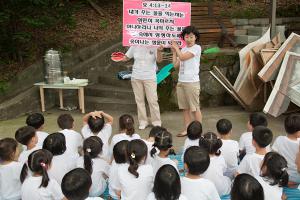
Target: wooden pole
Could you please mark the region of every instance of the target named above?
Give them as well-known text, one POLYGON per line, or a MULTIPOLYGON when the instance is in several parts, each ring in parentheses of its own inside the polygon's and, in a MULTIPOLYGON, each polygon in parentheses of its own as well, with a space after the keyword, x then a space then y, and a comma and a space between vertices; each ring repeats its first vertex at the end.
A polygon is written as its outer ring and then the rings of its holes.
POLYGON ((271 7, 271 38, 275 37, 276 31, 276 8, 277 0, 272 0, 271 7))

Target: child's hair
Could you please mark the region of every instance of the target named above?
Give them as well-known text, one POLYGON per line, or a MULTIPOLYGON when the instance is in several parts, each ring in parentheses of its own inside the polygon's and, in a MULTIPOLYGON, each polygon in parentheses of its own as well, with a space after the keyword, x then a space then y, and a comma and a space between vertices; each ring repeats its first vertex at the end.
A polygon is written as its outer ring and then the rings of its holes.
POLYGON ((199 146, 207 150, 209 154, 216 154, 214 155, 219 156, 221 153, 220 149, 222 146, 222 140, 218 138, 216 134, 212 132, 206 132, 201 138, 200 136, 199 142, 199 146))
POLYGON ((135 132, 134 124, 134 120, 132 116, 128 114, 123 114, 125 115, 120 116, 119 121, 119 127, 120 131, 125 130, 127 135, 131 135, 130 136, 134 134, 135 132))
POLYGON ((92 133, 97 134, 102 130, 105 124, 105 121, 103 117, 100 117, 102 118, 96 116, 94 119, 91 115, 88 119, 87 123, 92 133))
POLYGON ((139 177, 139 173, 137 171, 139 165, 143 159, 146 160, 148 151, 147 150, 147 146, 143 140, 138 139, 134 139, 134 140, 129 141, 127 147, 127 157, 129 162, 129 166, 128 171, 132 174, 137 178, 139 177))
POLYGON ((300 131, 300 115, 298 114, 292 114, 288 116, 285 119, 284 123, 285 129, 288 134, 293 134, 299 131, 300 131))
POLYGON ((61 155, 66 151, 66 141, 65 137, 62 133, 56 132, 51 134, 46 137, 43 143, 43 149, 45 149, 49 151, 54 155, 52 156, 61 155))
POLYGON ((264 200, 264 193, 263 189, 261 185, 255 178, 248 174, 239 174, 235 179, 232 186, 231 193, 231 200, 264 200))
POLYGON ((103 142, 102 141, 99 137, 95 136, 92 136, 84 140, 83 144, 84 164, 84 168, 91 174, 93 170, 92 164, 92 160, 93 158, 97 158, 102 151, 103 146, 103 142))
POLYGON ((155 126, 150 130, 149 137, 154 137, 154 138, 160 133, 164 131, 168 131, 163 127, 159 126, 155 126))
POLYGON ((284 187, 287 186, 289 178, 289 176, 287 172, 287 162, 285 158, 281 155, 276 152, 269 152, 265 155, 261 168, 261 176, 270 179, 271 182, 270 185, 277 185, 277 183, 280 187, 284 187))
POLYGON ((210 158, 208 152, 204 149, 198 146, 191 146, 185 151, 184 156, 184 163, 187 165, 188 169, 188 173, 194 175, 198 175, 202 174, 208 169, 210 162, 210 158))
POLYGON ((200 33, 196 27, 192 26, 189 26, 185 27, 182 31, 180 35, 183 40, 184 40, 184 36, 187 34, 191 34, 190 33, 194 34, 196 38, 196 42, 199 42, 200 37, 200 33))
POLYGON ((127 159, 127 146, 129 141, 127 140, 123 140, 114 145, 113 150, 113 154, 115 162, 119 164, 124 163, 126 163, 127 159))
POLYGON ((40 113, 35 113, 28 115, 28 116, 26 120, 26 124, 29 126, 31 126, 35 128, 35 129, 39 129, 44 123, 44 116, 40 113))
POLYGON ((158 148, 161 151, 166 151, 170 149, 173 145, 172 144, 172 134, 167 131, 163 131, 159 133, 158 134, 155 138, 154 145, 153 143, 153 148, 152 148, 150 153, 151 157, 153 157, 157 151, 158 148))
POLYGON ((168 165, 163 165, 157 172, 155 177, 153 191, 155 195, 155 198, 159 200, 178 200, 181 193, 181 184, 179 175, 176 169, 171 165, 167 164, 168 165))
POLYGON ((265 117, 266 116, 260 113, 252 113, 251 115, 250 113, 249 119, 249 123, 254 129, 257 126, 264 126, 266 127, 268 125, 267 118, 265 117))
POLYGON ((63 193, 68 200, 82 200, 86 199, 89 195, 89 190, 92 184, 92 180, 90 175, 88 171, 82 168, 76 168, 65 174, 62 180, 61 187, 63 193))
POLYGON ((73 127, 74 120, 72 116, 69 114, 62 114, 58 117, 57 121, 57 125, 58 123, 59 128, 64 129, 72 129, 73 127))
POLYGON ((258 126, 254 128, 252 133, 253 137, 253 139, 257 144, 259 147, 264 148, 268 146, 272 141, 273 137, 272 131, 268 128, 263 126, 258 126))
POLYGON ((17 148, 18 145, 16 141, 12 138, 5 138, 0 140, 0 160, 5 161, 10 161, 14 160, 14 158, 17 148))
POLYGON ((187 137, 191 140, 195 140, 200 138, 202 133, 202 124, 198 121, 194 121, 190 123, 187 128, 187 137))
POLYGON ((34 136, 35 138, 36 133, 36 129, 33 127, 29 126, 25 126, 20 128, 15 132, 15 139, 20 143, 24 145, 28 145, 28 144, 31 140, 34 136))
POLYGON ((26 178, 28 174, 28 167, 34 174, 38 174, 42 176, 42 181, 39 187, 47 187, 49 182, 49 177, 47 172, 48 168, 51 164, 53 156, 52 153, 47 150, 43 149, 38 150, 34 151, 28 156, 28 161, 23 166, 20 177, 21 183, 23 183, 26 178))
POLYGON ((221 119, 217 122, 216 127, 219 134, 224 135, 228 134, 232 129, 232 124, 230 120, 226 119, 221 119))

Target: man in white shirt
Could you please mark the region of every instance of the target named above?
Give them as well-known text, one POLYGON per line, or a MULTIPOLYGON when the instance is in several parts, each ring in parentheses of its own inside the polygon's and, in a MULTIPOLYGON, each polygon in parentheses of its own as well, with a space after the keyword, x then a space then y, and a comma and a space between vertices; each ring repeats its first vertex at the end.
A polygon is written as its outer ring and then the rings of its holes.
POLYGON ((256 150, 255 153, 249 154, 246 155, 238 167, 237 174, 247 173, 255 177, 255 176, 259 176, 261 163, 264 158, 264 157, 267 152, 267 147, 271 142, 273 138, 273 135, 271 130, 266 127, 262 126, 258 126, 253 129, 252 135, 253 133, 253 138, 252 143, 256 150))

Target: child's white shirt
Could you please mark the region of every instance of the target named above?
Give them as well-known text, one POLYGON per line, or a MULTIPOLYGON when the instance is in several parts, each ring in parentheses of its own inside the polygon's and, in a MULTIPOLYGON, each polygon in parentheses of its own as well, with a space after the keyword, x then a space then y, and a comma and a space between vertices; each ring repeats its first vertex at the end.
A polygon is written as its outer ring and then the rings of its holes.
POLYGON ((262 177, 258 176, 254 177, 257 179, 262 186, 264 191, 265 200, 281 200, 282 198, 283 188, 278 186, 279 185, 270 185, 270 184, 267 180, 262 177))
POLYGON ((62 200, 64 197, 63 193, 62 193, 60 185, 53 179, 50 179, 47 187, 39 187, 41 184, 42 180, 42 176, 34 177, 36 176, 32 176, 27 178, 26 178, 22 185, 21 192, 22 200, 62 200))
POLYGON ((287 171, 289 175, 289 181, 300 183, 300 175, 297 171, 297 167, 295 162, 297 153, 299 152, 299 145, 300 139, 299 139, 296 141, 290 139, 286 136, 278 136, 275 141, 272 147, 272 149, 280 154, 287 160, 288 166, 287 171))
POLYGON ((102 139, 103 144, 102 153, 101 155, 107 159, 109 159, 109 140, 111 136, 112 132, 112 128, 111 124, 108 123, 107 122, 99 133, 95 134, 91 131, 88 124, 85 124, 82 129, 81 132, 83 136, 84 140, 85 139, 92 136, 97 136, 102 139))
POLYGON ((112 186, 116 185, 118 182, 118 176, 117 178, 118 169, 120 166, 125 165, 125 163, 121 164, 116 163, 114 159, 113 161, 110 168, 109 173, 109 177, 108 182, 109 192, 110 196, 114 199, 118 199, 118 194, 117 196, 116 191, 117 189, 112 186))
POLYGON ((79 152, 78 154, 79 149, 82 145, 83 141, 82 136, 77 132, 73 130, 69 129, 65 129, 58 132, 64 134, 66 142, 66 152, 75 155, 77 157, 79 157, 79 152))
POLYGON ((29 155, 34 151, 40 149, 40 147, 35 146, 35 147, 29 150, 26 150, 28 149, 22 151, 19 156, 18 161, 24 164, 25 163, 27 162, 28 158, 29 155))
POLYGON ((151 165, 139 165, 137 172, 139 173, 139 177, 137 178, 132 174, 128 171, 129 164, 124 164, 118 168, 118 171, 117 175, 118 177, 116 183, 112 187, 117 189, 117 190, 121 191, 121 194, 122 200, 129 200, 146 199, 147 196, 151 193, 153 186, 153 182, 154 178, 153 169, 151 165))
POLYGON ((89 197, 84 200, 103 200, 103 198, 99 197, 89 197))
POLYGON ((115 145, 116 144, 121 141, 126 140, 130 141, 136 139, 141 139, 140 135, 134 133, 132 136, 128 135, 125 133, 121 133, 114 135, 111 140, 110 147, 110 156, 114 155, 113 154, 113 148, 115 145))
MULTIPOLYGON (((91 176, 92 180, 92 185, 90 189, 90 196, 94 197, 99 196, 105 191, 106 187, 107 186, 106 181, 103 176, 104 174, 108 176, 109 174, 109 169, 110 167, 106 160, 105 160, 101 158, 95 158, 93 159, 92 160, 92 172, 91 176)), ((77 161, 77 167, 84 168, 84 161, 83 157, 79 157, 77 161)))
POLYGON ((227 166, 227 169, 225 173, 226 176, 233 178, 233 177, 236 172, 238 165, 239 146, 238 142, 234 140, 223 140, 222 138, 222 147, 220 148, 221 154, 224 158, 227 166))
POLYGON ((61 155, 59 155, 53 156, 51 164, 51 166, 48 170, 48 172, 49 176, 56 180, 58 184, 61 184, 63 178, 65 174, 72 170, 72 169, 76 168, 76 158, 71 154, 66 152, 61 155))
POLYGON ((253 137, 252 132, 246 132, 242 134, 239 141, 239 149, 241 150, 245 150, 247 155, 248 154, 255 153, 255 148, 252 143, 252 141, 253 137))
MULTIPOLYGON (((148 153, 145 163, 146 164, 151 164, 153 160, 153 157, 151 155, 151 151, 153 147, 154 142, 151 142, 147 140, 143 139, 142 139, 146 144, 147 145, 148 153)), ((157 148, 157 152, 154 154, 157 155, 159 151, 157 148)))
POLYGON ((193 140, 192 140, 188 138, 186 138, 184 143, 182 156, 181 158, 184 163, 184 154, 186 150, 187 149, 192 146, 199 146, 199 139, 193 140))
POLYGON ((178 168, 176 163, 168 157, 164 158, 161 157, 157 155, 154 155, 151 165, 152 165, 153 169, 154 177, 161 166, 169 164, 172 165, 178 172, 178 168))
POLYGON ((38 138, 38 141, 37 146, 41 148, 42 148, 43 144, 44 141, 49 134, 45 132, 41 131, 36 131, 36 134, 38 138))
POLYGON ((210 157, 210 163, 208 169, 202 174, 203 178, 205 178, 213 182, 216 187, 217 190, 219 195, 226 195, 230 193, 231 185, 231 181, 228 176, 224 176, 224 174, 227 168, 224 158, 220 155, 221 156, 214 156, 210 157))
POLYGON ((217 190, 214 184, 214 183, 207 179, 203 178, 196 179, 192 179, 185 177, 181 177, 181 190, 183 195, 189 200, 194 200, 198 199, 205 200, 220 200, 217 190))
POLYGON ((14 162, 8 163, 10 164, 2 165, 0 163, 0 199, 3 200, 14 200, 21 199, 21 187, 20 176, 23 165, 22 163, 13 161, 14 162))
POLYGON ((238 167, 237 173, 238 172, 239 174, 244 173, 246 173, 253 176, 253 177, 261 175, 260 174, 260 172, 261 164, 263 160, 265 155, 260 155, 256 153, 252 153, 245 156, 238 167))
MULTIPOLYGON (((148 196, 146 200, 157 200, 155 197, 155 195, 152 191, 148 196)), ((182 194, 181 193, 178 200, 189 200, 182 194)))

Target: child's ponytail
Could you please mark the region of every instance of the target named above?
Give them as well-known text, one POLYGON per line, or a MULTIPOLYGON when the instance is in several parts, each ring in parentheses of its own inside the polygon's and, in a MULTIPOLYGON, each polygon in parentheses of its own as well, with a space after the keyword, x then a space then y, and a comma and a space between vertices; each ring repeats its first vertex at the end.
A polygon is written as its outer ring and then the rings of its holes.
POLYGON ((213 154, 217 156, 219 156, 221 153, 220 149, 222 146, 222 140, 218 138, 216 134, 212 132, 208 132, 203 135, 203 136, 199 138, 199 146, 207 150, 209 154, 213 154))
POLYGON ((22 168, 20 175, 20 180, 22 184, 26 178, 28 174, 28 168, 26 163, 25 163, 22 168))
POLYGON ((124 131, 125 130, 127 135, 132 136, 135 132, 134 124, 134 120, 132 116, 128 114, 126 114, 122 115, 119 119, 119 125, 120 131, 124 131))
POLYGON ((288 175, 287 168, 285 167, 281 169, 282 172, 280 176, 279 182, 279 186, 284 187, 288 185, 289 177, 289 173, 288 175))
POLYGON ((99 155, 102 151, 103 143, 101 139, 99 137, 95 136, 92 136, 84 140, 83 144, 83 148, 84 156, 83 155, 84 161, 84 169, 86 169, 91 175, 93 171, 93 166, 92 159, 98 157, 99 155))
POLYGON ((146 160, 148 149, 147 151, 147 146, 144 141, 143 141, 139 139, 135 139, 135 140, 130 141, 127 146, 127 155, 129 163, 128 171, 132 174, 137 178, 139 177, 139 173, 137 172, 139 164, 141 163, 143 159, 146 160))
MULTIPOLYGON (((155 141, 153 145, 153 147, 150 153, 150 154, 152 158, 157 151, 157 149, 162 151, 166 151, 170 149, 173 145, 172 144, 172 134, 167 131, 168 130, 163 130, 155 136, 155 141)), ((175 154, 175 152, 173 151, 171 151, 171 154, 175 154)))
POLYGON ((48 166, 43 162, 40 163, 42 170, 42 181, 40 187, 47 187, 50 179, 49 178, 47 171, 48 170, 48 166))
POLYGON ((151 157, 155 157, 154 156, 157 152, 156 146, 157 145, 153 144, 153 147, 150 152, 151 157))

